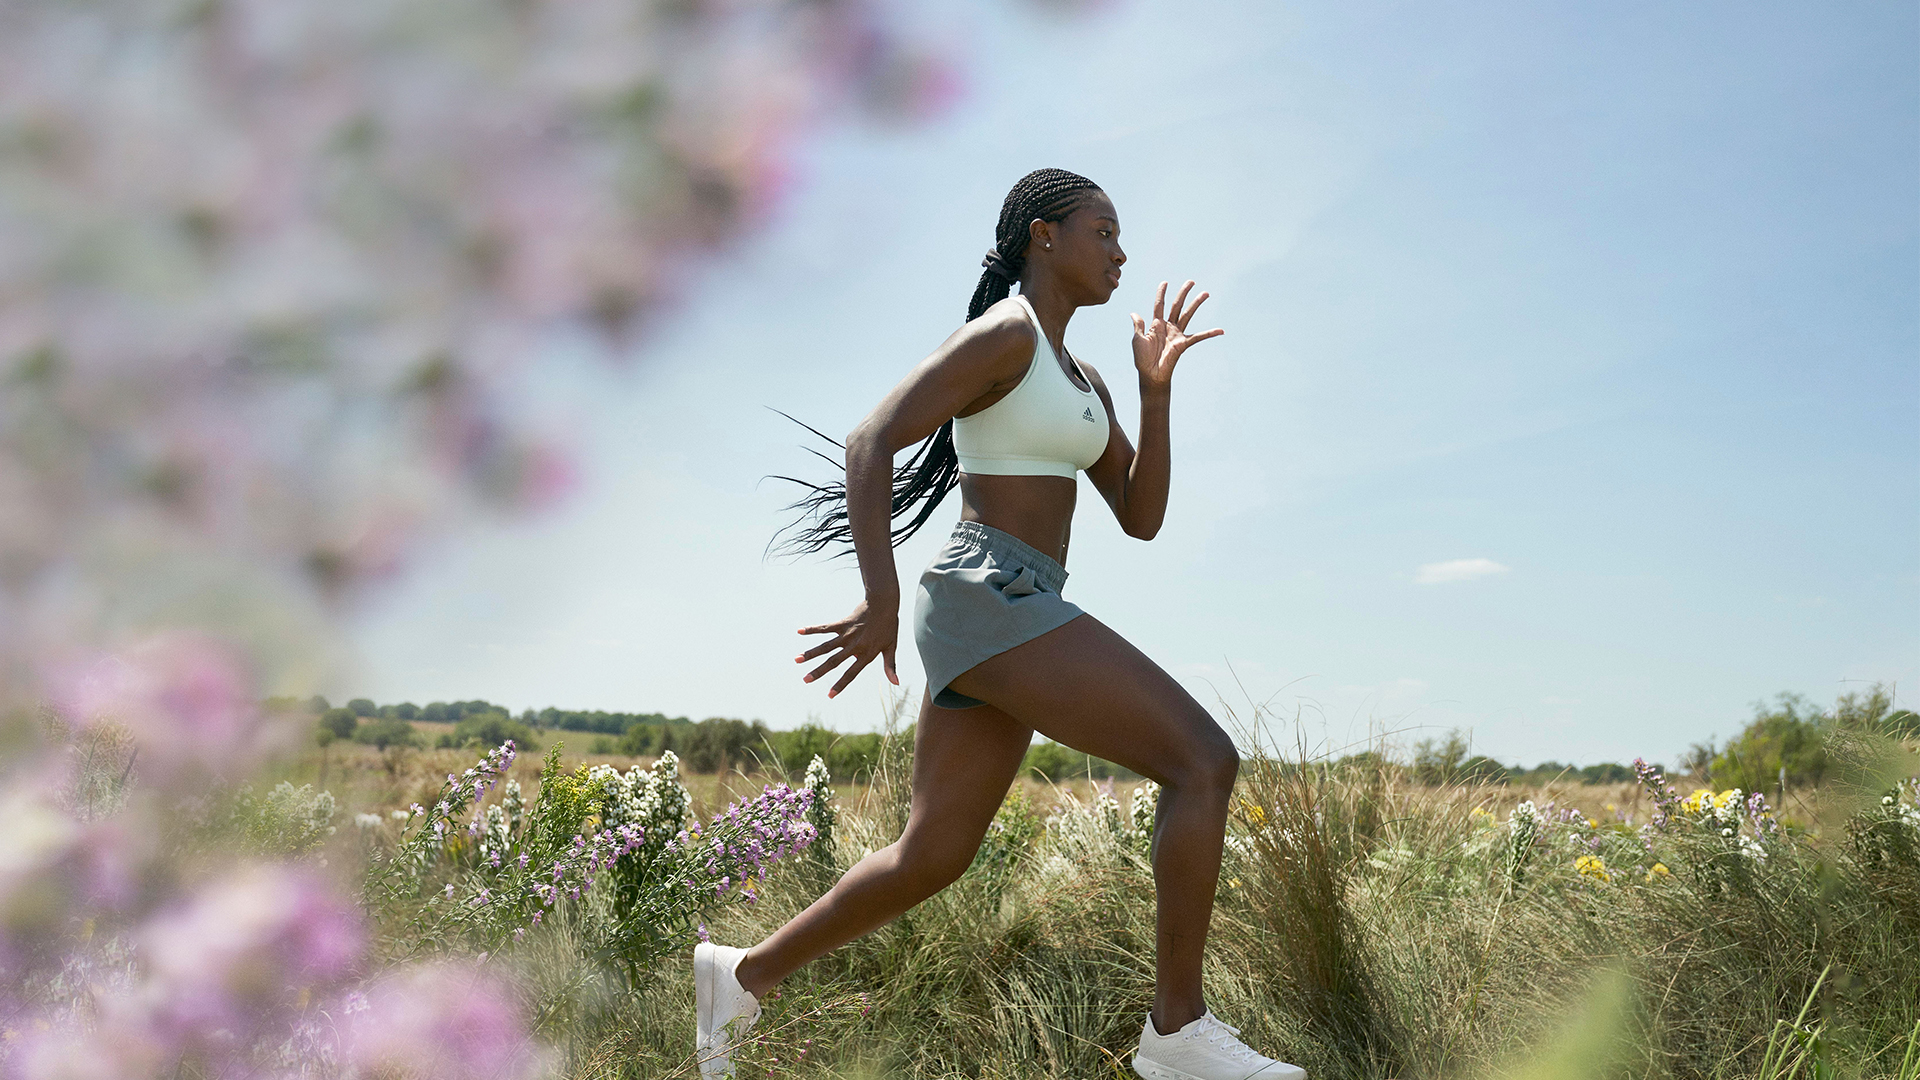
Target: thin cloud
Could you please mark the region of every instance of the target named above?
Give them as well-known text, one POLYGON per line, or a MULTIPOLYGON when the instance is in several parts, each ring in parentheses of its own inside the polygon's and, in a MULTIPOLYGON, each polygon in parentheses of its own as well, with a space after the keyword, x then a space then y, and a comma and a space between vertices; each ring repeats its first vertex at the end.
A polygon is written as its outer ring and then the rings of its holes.
POLYGON ((1507 572, 1509 567, 1487 558, 1469 558, 1430 563, 1418 567, 1415 579, 1416 583, 1426 585, 1465 581, 1507 572))

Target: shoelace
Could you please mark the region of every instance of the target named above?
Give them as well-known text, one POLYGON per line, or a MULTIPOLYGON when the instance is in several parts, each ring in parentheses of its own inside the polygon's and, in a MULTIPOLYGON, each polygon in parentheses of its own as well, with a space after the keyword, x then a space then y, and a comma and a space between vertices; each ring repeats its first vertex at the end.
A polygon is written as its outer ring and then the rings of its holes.
POLYGON ((1205 1039, 1224 1055, 1237 1062, 1244 1062, 1257 1059, 1261 1056, 1236 1038, 1240 1030, 1209 1014, 1201 1018, 1200 1030, 1196 1033, 1205 1039))

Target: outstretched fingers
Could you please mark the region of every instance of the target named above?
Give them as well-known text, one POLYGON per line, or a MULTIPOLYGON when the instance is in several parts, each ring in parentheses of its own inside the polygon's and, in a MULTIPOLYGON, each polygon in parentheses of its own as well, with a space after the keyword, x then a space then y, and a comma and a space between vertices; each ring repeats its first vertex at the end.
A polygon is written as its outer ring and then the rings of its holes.
POLYGON ((852 682, 863 669, 870 664, 874 657, 870 655, 858 659, 854 665, 848 670, 844 674, 828 693, 827 697, 832 698, 852 682))
POLYGON ((1211 294, 1203 290, 1194 300, 1192 304, 1188 307, 1174 320, 1181 331, 1185 331, 1194 314, 1211 294))
POLYGON ((1190 279, 1185 282, 1176 296, 1167 317, 1168 321, 1184 328, 1185 320, 1182 310, 1186 296, 1195 283, 1190 279))
MULTIPOLYGON (((830 672, 855 654, 849 649, 842 648, 804 677, 803 682, 811 682, 830 672)), ((855 672, 860 669, 856 665, 855 672)))

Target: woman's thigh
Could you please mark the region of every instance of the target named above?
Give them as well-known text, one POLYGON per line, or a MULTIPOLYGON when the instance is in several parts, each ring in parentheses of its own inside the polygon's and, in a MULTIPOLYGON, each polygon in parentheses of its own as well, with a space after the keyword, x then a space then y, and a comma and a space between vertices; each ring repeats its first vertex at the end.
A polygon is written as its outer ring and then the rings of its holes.
POLYGON ((925 692, 915 732, 911 803, 904 841, 919 854, 969 861, 1012 785, 1032 738, 1032 730, 991 705, 955 711, 933 705, 925 692))
POLYGON ((1116 763, 1163 784, 1177 783, 1195 771, 1218 769, 1237 758, 1231 739, 1192 696, 1148 657, 1092 616, 1082 615, 1056 629, 983 661, 949 683, 956 692, 988 702, 1006 716, 1070 747, 1116 763))

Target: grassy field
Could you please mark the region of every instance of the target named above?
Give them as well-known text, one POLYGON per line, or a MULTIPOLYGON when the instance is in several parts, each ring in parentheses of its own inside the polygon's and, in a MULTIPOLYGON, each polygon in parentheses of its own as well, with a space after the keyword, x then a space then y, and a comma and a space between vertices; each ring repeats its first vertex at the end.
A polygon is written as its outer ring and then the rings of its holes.
MULTIPOLYGON (((1724 793, 1666 799, 1645 785, 1418 786, 1392 765, 1306 766, 1259 758, 1244 763, 1209 944, 1208 1003, 1252 1044, 1326 1077, 1920 1077, 1920 814, 1901 779, 1919 772, 1911 745, 1859 743, 1836 779, 1771 811, 1724 793)), ((805 968, 770 997, 754 1043, 738 1055, 742 1077, 1122 1077, 1151 996, 1153 894, 1146 836, 1135 826, 1134 785, 1021 781, 971 870, 956 885, 884 928, 805 968)), ((561 914, 491 961, 512 972, 570 1078, 692 1076, 692 991, 686 947, 640 973, 587 961, 579 922, 561 914)), ((874 784, 837 786, 831 868, 796 856, 765 876, 755 903, 729 906, 707 921, 714 941, 750 944, 812 901, 841 869, 896 837, 905 817, 910 746, 893 745, 874 784)), ((329 857, 344 869, 368 849, 351 816, 432 799, 445 775, 472 764, 472 752, 335 745, 293 763, 286 779, 331 789, 344 814, 329 857)), ((775 777, 685 777, 698 818, 775 777)), ((527 758, 512 770, 532 797, 538 763, 527 758)), ((632 766, 633 759, 567 755, 566 762, 632 766)))

